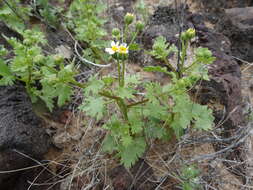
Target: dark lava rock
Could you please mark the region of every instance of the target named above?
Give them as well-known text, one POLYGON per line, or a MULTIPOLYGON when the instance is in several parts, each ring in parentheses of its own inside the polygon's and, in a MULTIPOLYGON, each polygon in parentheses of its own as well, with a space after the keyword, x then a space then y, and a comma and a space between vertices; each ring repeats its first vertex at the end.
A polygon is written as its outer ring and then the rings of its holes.
MULTIPOLYGON (((32 110, 32 106, 29 98, 25 91, 24 87, 20 86, 13 86, 9 87, 0 87, 0 165, 1 171, 5 171, 14 170, 30 166, 37 164, 31 158, 40 160, 47 151, 50 143, 49 138, 42 126, 42 122, 35 114, 32 110)), ((22 172, 15 172, 11 173, 0 173, 0 188, 4 187, 5 190, 13 190, 16 182, 19 177, 22 176, 22 172)))
POLYGON ((238 7, 245 7, 253 5, 253 1, 251 0, 229 0, 231 1, 225 0, 194 0, 195 3, 201 4, 202 8, 207 11, 214 11, 218 9, 222 9, 238 7))
MULTIPOLYGON (((185 14, 189 14, 188 13, 185 7, 184 7, 178 9, 178 13, 176 9, 167 7, 158 7, 157 9, 151 17, 149 21, 149 25, 148 26, 145 30, 142 37, 142 42, 145 46, 147 48, 151 48, 156 37, 162 35, 166 38, 168 42, 176 44, 178 40, 177 40, 176 36, 179 32, 178 19, 178 15, 181 19, 181 16, 185 17, 185 14)), ((189 22, 183 22, 182 26, 183 30, 189 28, 194 26, 189 22)))
POLYGON ((246 8, 238 8, 226 9, 224 19, 221 20, 218 24, 217 28, 218 30, 229 38, 231 42, 231 47, 232 53, 234 56, 247 61, 252 62, 253 60, 253 7, 248 7, 246 8))
POLYGON ((14 37, 18 39, 23 40, 22 34, 21 36, 18 32, 17 32, 8 27, 5 23, 0 21, 0 45, 3 45, 5 48, 10 49, 12 48, 8 43, 5 38, 6 37, 14 37))
POLYGON ((41 120, 36 116, 32 110, 32 106, 29 98, 22 86, 12 86, 10 87, 0 87, 0 116, 1 120, 0 125, 0 150, 12 149, 16 149, 27 153, 32 156, 39 157, 47 152, 49 145, 49 138, 42 126, 41 120))
POLYGON ((213 54, 217 58, 213 65, 211 65, 209 69, 209 73, 211 77, 211 81, 202 81, 202 91, 200 91, 200 96, 203 104, 214 100, 214 102, 218 102, 225 106, 226 108, 227 115, 232 122, 233 126, 235 127, 242 123, 244 120, 242 112, 242 106, 241 83, 241 73, 240 68, 236 61, 233 59, 231 49, 231 42, 227 37, 220 33, 211 30, 205 27, 203 24, 194 22, 194 14, 187 19, 193 22, 195 28, 196 28, 198 39, 197 46, 207 47, 213 54), (217 97, 212 100, 211 96, 217 97))
POLYGON ((153 170, 152 169, 144 160, 140 159, 130 170, 131 171, 126 170, 123 166, 120 166, 116 167, 109 172, 109 175, 112 180, 113 186, 115 190, 130 190, 128 189, 135 190, 151 190, 155 189, 156 185, 157 184, 150 182, 155 179, 154 178, 153 170))

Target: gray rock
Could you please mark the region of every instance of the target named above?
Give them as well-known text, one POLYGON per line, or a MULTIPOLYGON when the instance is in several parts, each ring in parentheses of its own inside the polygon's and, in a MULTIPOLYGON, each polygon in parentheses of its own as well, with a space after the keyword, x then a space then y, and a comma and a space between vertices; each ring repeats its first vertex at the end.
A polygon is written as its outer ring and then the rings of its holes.
MULTIPOLYGON (((24 87, 20 86, 0 87, 0 165, 1 171, 5 171, 14 170, 34 165, 36 163, 31 159, 27 157, 35 159, 41 159, 48 149, 50 143, 49 138, 42 126, 42 122, 35 114, 32 110, 32 106, 29 98, 25 91, 24 87)), ((13 173, 0 173, 0 187, 6 187, 3 189, 14 189, 15 180, 19 178, 22 174, 22 172, 17 172, 13 173)))
POLYGON ((244 8, 238 8, 226 9, 224 19, 220 21, 217 27, 218 30, 229 38, 231 42, 231 46, 232 54, 237 57, 244 60, 251 62, 253 61, 253 7, 248 7, 244 8))

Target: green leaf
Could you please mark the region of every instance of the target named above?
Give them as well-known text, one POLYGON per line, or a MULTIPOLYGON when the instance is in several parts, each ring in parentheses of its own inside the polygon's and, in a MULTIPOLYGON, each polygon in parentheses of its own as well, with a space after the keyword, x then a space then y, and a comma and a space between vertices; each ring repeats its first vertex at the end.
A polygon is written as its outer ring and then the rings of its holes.
POLYGON ((123 99, 127 98, 131 99, 129 98, 134 98, 134 94, 133 96, 134 90, 131 88, 123 87, 119 87, 116 91, 115 89, 115 94, 123 99))
POLYGON ((149 72, 162 72, 167 74, 170 72, 168 72, 166 67, 154 66, 146 66, 148 67, 144 67, 144 71, 149 72))
POLYGON ((197 47, 196 54, 196 58, 197 62, 205 64, 212 64, 215 60, 216 58, 212 56, 212 52, 207 48, 205 48, 199 47, 198 49, 197 47))
POLYGON ((103 99, 103 97, 90 97, 92 96, 88 97, 85 101, 84 104, 80 106, 80 108, 81 110, 86 112, 86 114, 92 117, 94 117, 98 120, 100 120, 103 116, 105 109, 105 103, 103 99))
POLYGON ((149 53, 153 56, 158 59, 164 60, 169 54, 176 51, 176 47, 174 45, 170 47, 169 48, 169 44, 165 41, 167 40, 162 36, 160 36, 156 38, 154 43, 152 47, 152 51, 149 53))
POLYGON ((116 79, 112 77, 108 76, 109 77, 105 77, 101 80, 103 81, 105 85, 110 86, 114 81, 115 83, 116 79))
POLYGON ((212 128, 214 120, 214 118, 212 114, 212 110, 210 108, 209 110, 207 106, 200 105, 198 104, 194 104, 192 113, 195 120, 195 123, 194 128, 202 130, 210 130, 212 128))
POLYGON ((168 140, 170 137, 167 131, 162 125, 162 123, 160 119, 152 117, 150 117, 150 119, 148 123, 145 127, 144 130, 145 128, 145 133, 147 137, 152 138, 164 139, 168 140))
POLYGON ((121 162, 126 168, 130 168, 143 154, 145 151, 146 147, 146 143, 144 138, 142 137, 138 137, 134 138, 131 144, 126 147, 121 147, 119 154, 121 158, 121 162))
POLYGON ((57 101, 58 106, 62 106, 67 102, 65 101, 69 101, 72 94, 72 92, 73 92, 71 87, 65 84, 58 84, 56 85, 56 89, 58 96, 58 103, 57 101))
POLYGON ((105 138, 102 145, 102 150, 105 152, 111 153, 115 150, 116 150, 117 145, 114 138, 111 134, 108 134, 105 138))
POLYGON ((90 94, 90 93, 97 94, 98 94, 98 92, 102 90, 104 86, 104 82, 102 80, 98 80, 97 81, 96 76, 92 77, 89 81, 89 84, 84 90, 86 96, 90 94))
POLYGON ((133 43, 129 45, 129 50, 136 51, 140 50, 139 44, 135 43, 133 43))
POLYGON ((133 138, 129 135, 125 135, 121 138, 122 142, 122 144, 125 148, 126 147, 130 146, 133 142, 133 138))
POLYGON ((47 81, 43 81, 42 86, 41 94, 39 95, 41 99, 45 102, 50 111, 52 111, 54 106, 53 98, 57 97, 56 96, 56 92, 55 88, 51 84, 46 82, 47 81))
POLYGON ((2 76, 2 79, 0 79, 0 85, 13 85, 15 78, 13 74, 11 72, 9 68, 4 62, 4 61, 0 59, 0 76, 2 76))
POLYGON ((143 130, 144 123, 141 116, 136 109, 131 109, 128 114, 129 121, 130 123, 131 131, 133 134, 137 134, 142 132, 143 130))
POLYGON ((125 78, 125 85, 127 86, 132 85, 136 85, 141 83, 141 79, 139 75, 135 74, 136 75, 126 75, 125 78))

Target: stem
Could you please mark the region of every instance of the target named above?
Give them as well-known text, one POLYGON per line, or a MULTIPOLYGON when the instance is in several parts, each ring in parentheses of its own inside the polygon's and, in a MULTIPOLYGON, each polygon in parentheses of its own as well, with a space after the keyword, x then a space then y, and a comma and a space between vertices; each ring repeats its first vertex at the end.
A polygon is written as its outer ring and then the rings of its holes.
POLYGON ((179 77, 177 72, 175 68, 170 64, 166 57, 162 60, 165 62, 165 63, 172 71, 173 72, 178 76, 176 77, 179 77))
POLYGON ((121 68, 119 59, 117 59, 118 75, 118 81, 120 87, 121 85, 121 68))
POLYGON ((31 84, 32 70, 31 71, 32 67, 32 64, 34 63, 31 62, 28 67, 28 79, 26 83, 27 89, 29 93, 31 90, 31 84))
POLYGON ((187 53, 188 43, 187 39, 186 41, 182 40, 182 48, 181 63, 180 62, 178 70, 179 74, 179 77, 182 77, 184 64, 185 62, 186 55, 187 53))
POLYGON ((121 79, 121 85, 119 86, 124 87, 125 83, 125 61, 123 61, 122 64, 122 70, 121 77, 122 81, 121 79))
POLYGON ((183 68, 182 71, 185 72, 197 63, 195 60, 192 64, 187 67, 183 68))
POLYGON ((130 108, 137 105, 145 103, 149 101, 149 99, 144 99, 144 100, 134 103, 127 105, 127 108, 130 108))
POLYGON ((129 46, 133 43, 137 36, 139 32, 139 30, 137 30, 134 34, 129 44, 129 46))
POLYGON ((80 88, 82 88, 82 89, 86 87, 88 85, 80 83, 74 80, 70 82, 72 83, 72 84, 80 88))
POLYGON ((112 95, 108 92, 106 91, 102 92, 99 92, 100 95, 108 98, 113 99, 115 100, 123 116, 125 121, 127 122, 129 121, 128 118, 128 108, 123 99, 119 97, 112 95))
POLYGON ((128 25, 126 24, 124 28, 123 37, 123 42, 126 43, 127 35, 128 25))

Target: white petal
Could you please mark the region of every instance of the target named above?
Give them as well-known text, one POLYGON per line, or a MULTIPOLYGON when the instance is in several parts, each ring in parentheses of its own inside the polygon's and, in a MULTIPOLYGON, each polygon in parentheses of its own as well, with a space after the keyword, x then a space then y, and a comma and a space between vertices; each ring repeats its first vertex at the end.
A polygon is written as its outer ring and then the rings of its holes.
POLYGON ((106 48, 105 51, 111 55, 115 53, 111 48, 106 48))
POLYGON ((121 46, 127 47, 127 44, 126 43, 122 43, 121 46))
POLYGON ((115 46, 116 45, 114 41, 111 42, 111 47, 115 46))

